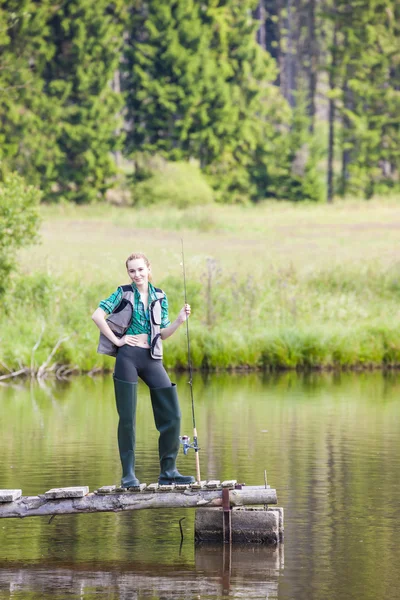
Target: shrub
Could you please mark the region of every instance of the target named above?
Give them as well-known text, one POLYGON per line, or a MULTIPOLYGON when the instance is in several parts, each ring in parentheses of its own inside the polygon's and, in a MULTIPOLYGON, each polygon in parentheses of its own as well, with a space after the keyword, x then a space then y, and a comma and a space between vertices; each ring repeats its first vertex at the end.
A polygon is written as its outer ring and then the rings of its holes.
POLYGON ((23 178, 16 174, 9 174, 0 185, 0 293, 4 292, 7 286, 11 272, 16 269, 16 250, 31 244, 38 240, 38 229, 40 222, 38 207, 40 201, 41 193, 35 188, 26 184, 23 178))
POLYGON ((136 183, 133 188, 134 205, 141 206, 155 204, 167 204, 175 206, 179 208, 185 208, 192 205, 202 205, 207 204, 213 201, 213 191, 203 176, 198 166, 194 164, 182 162, 175 162, 159 161, 151 165, 147 166, 147 169, 135 174, 136 183), (143 176, 143 171, 147 178, 141 181, 140 180, 143 176))

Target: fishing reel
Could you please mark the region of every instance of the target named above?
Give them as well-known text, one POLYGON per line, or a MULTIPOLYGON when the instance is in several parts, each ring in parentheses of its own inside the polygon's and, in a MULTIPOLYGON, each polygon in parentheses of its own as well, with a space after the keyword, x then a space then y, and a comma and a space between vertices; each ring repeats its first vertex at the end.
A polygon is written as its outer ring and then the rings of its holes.
POLYGON ((184 435, 179 437, 180 443, 183 447, 183 451, 184 455, 188 454, 189 449, 193 449, 197 452, 199 449, 197 441, 197 437, 196 436, 191 444, 190 441, 190 437, 186 435, 184 435))

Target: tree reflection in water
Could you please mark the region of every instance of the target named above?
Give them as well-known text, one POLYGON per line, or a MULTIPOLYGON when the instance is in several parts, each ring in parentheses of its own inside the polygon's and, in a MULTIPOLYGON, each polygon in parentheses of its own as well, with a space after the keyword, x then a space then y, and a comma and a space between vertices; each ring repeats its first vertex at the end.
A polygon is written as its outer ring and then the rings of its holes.
POLYGON ((213 600, 224 597, 253 599, 254 598, 273 599, 278 597, 278 575, 283 566, 283 544, 276 548, 259 545, 255 546, 196 546, 195 553, 194 569, 186 564, 176 564, 170 567, 141 564, 137 565, 119 564, 115 567, 111 564, 57 564, 21 566, 14 564, 0 566, 0 592, 2 598, 32 600, 45 597, 60 598, 71 597, 86 600, 94 600, 100 596, 112 600, 131 600, 135 598, 150 598, 160 600, 167 598, 180 599, 189 599, 208 598, 213 600))

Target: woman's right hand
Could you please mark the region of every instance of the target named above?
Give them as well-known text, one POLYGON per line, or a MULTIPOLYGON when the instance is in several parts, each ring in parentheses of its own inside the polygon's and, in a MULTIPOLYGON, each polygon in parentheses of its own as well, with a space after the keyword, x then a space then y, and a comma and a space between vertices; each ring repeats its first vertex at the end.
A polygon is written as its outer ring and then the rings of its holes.
POLYGON ((126 343, 125 339, 126 337, 127 336, 122 336, 122 337, 118 339, 115 343, 115 344, 117 347, 121 347, 125 345, 126 343))
POLYGON ((138 343, 138 336, 136 335, 124 335, 118 340, 117 347, 121 347, 125 345, 136 346, 138 343))

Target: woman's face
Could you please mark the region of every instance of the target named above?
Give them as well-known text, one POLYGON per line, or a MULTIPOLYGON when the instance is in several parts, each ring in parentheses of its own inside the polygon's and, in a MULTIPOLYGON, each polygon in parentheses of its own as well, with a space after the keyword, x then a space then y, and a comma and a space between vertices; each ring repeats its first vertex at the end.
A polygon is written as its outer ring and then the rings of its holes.
POLYGON ((127 272, 130 278, 137 286, 144 286, 148 284, 150 269, 142 258, 134 259, 128 262, 127 272))

